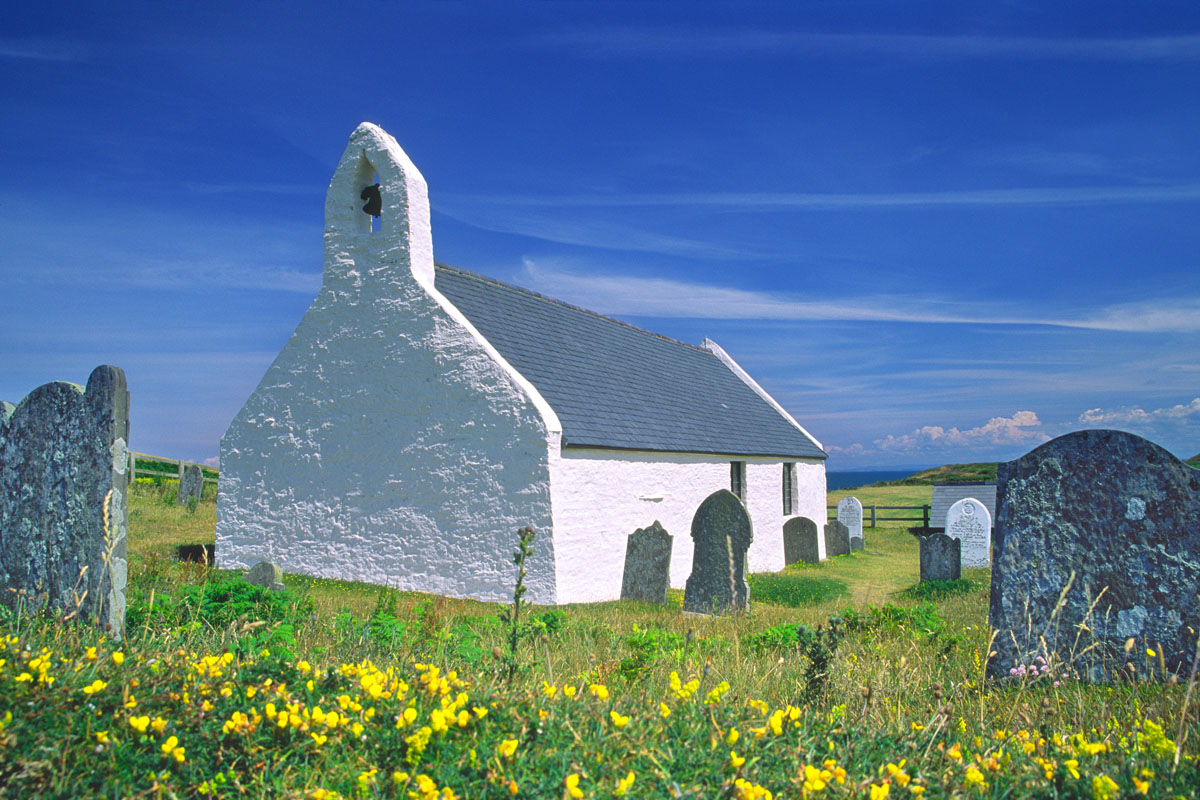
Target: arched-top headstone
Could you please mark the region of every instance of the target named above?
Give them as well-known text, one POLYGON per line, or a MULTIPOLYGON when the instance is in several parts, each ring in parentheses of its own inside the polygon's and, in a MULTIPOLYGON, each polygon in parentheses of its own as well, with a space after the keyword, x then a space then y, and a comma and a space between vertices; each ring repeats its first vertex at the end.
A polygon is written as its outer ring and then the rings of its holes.
POLYGON ((802 563, 819 563, 820 557, 817 524, 812 520, 801 516, 788 519, 785 523, 783 529, 785 560, 785 564, 802 563))
POLYGON ((628 537, 622 584, 621 598, 661 604, 666 602, 669 585, 669 576, 673 537, 656 520, 651 526, 637 530, 628 537))
POLYGON ((195 464, 191 464, 186 467, 180 480, 177 503, 181 505, 189 505, 193 497, 198 504, 201 498, 203 486, 203 475, 200 467, 195 464))
POLYGON ((864 542, 863 531, 863 510, 861 502, 855 497, 850 496, 842 499, 839 503, 837 509, 837 520, 847 527, 852 549, 861 549, 864 542), (853 539, 859 539, 859 547, 853 546, 853 539))
POLYGON ((256 563, 244 576, 244 580, 250 584, 267 588, 279 592, 285 588, 282 582, 283 574, 279 566, 271 562, 263 560, 256 563))
POLYGON ((114 638, 121 639, 124 633, 127 535, 126 496, 128 473, 129 398, 124 371, 114 366, 99 366, 90 374, 86 388, 64 382, 49 383, 35 389, 15 407, 6 403, 0 413, 0 538, 0 587, 15 590, 0 592, 0 601, 11 605, 22 602, 36 609, 48 607, 81 619, 93 619, 114 638))
POLYGON ((697 613, 715 613, 748 608, 749 590, 745 575, 747 550, 753 539, 751 520, 744 504, 734 493, 724 489, 711 494, 698 508, 691 525, 691 535, 694 541, 693 569, 685 587, 684 610, 697 613))
POLYGON ((935 533, 920 539, 920 578, 921 582, 956 580, 961 579, 962 551, 962 541, 942 533, 935 533))
POLYGON ((953 538, 960 540, 962 544, 962 566, 969 568, 987 568, 991 562, 991 533, 992 523, 991 516, 985 504, 974 498, 964 498, 955 502, 948 510, 945 521, 945 533, 953 538))
POLYGON ((826 524, 824 529, 826 557, 831 558, 843 555, 848 555, 851 551, 850 545, 849 530, 844 524, 836 519, 826 524))
POLYGON ((1073 669, 1079 676, 1092 679, 1111 678, 1117 673, 1146 678, 1145 649, 1160 653, 1169 672, 1185 677, 1191 669, 1200 617, 1200 474, 1157 445, 1131 434, 1108 430, 1085 430, 1058 437, 1016 460, 999 465, 989 622, 997 631, 987 673, 997 678, 1040 657, 1073 669), (1127 651, 1124 644, 1132 638, 1136 646, 1127 651))

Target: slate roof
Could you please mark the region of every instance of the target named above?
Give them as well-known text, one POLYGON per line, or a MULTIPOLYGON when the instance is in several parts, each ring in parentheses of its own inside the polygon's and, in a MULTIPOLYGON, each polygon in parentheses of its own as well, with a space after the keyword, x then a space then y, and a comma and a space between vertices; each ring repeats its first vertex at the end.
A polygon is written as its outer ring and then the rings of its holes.
POLYGON ((504 358, 537 388, 562 421, 564 446, 793 458, 827 458, 815 442, 783 417, 711 352, 459 268, 436 264, 435 285, 495 347, 504 358))

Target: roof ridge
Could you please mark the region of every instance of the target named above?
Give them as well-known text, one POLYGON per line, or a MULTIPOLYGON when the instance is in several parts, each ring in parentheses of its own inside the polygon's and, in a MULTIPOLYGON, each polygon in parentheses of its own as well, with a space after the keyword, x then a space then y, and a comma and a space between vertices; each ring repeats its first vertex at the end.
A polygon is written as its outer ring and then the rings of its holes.
POLYGON ((695 345, 639 327, 615 318, 541 294, 532 290, 509 283, 475 272, 434 260, 434 268, 450 271, 507 289, 519 292, 537 299, 544 301, 606 321, 616 324, 640 333, 711 355, 712 351, 700 346, 695 345))

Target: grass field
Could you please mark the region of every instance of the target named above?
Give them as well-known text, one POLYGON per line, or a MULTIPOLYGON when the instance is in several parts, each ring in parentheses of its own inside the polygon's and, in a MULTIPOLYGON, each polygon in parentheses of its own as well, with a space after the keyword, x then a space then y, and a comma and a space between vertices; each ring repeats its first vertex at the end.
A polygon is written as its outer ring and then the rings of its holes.
MULTIPOLYGON (((684 616, 678 591, 664 607, 625 602, 522 609, 516 627, 498 619, 502 606, 288 574, 283 594, 254 589, 223 572, 169 560, 175 545, 212 542, 216 504, 207 496, 194 513, 173 504, 168 485, 139 484, 130 490, 129 632, 124 643, 105 641, 92 629, 6 612, 0 617, 0 797, 394 797, 426 800, 493 797, 567 798, 1014 797, 1196 797, 1200 776, 1195 757, 1200 724, 1187 684, 1083 685, 1061 672, 996 685, 981 679, 989 641, 986 613, 989 573, 974 570, 939 594, 917 589, 918 543, 902 523, 865 530, 866 550, 816 565, 795 565, 778 574, 752 576, 752 611, 722 618, 684 616)), ((888 486, 854 490, 864 505, 928 504, 929 486, 888 486)))

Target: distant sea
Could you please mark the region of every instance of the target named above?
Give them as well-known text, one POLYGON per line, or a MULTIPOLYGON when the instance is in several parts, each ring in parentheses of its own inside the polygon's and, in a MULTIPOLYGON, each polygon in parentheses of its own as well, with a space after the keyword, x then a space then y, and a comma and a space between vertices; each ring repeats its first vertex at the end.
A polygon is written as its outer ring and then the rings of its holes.
POLYGON ((841 472, 831 471, 826 473, 827 485, 827 491, 834 491, 842 489, 859 487, 878 482, 902 479, 920 470, 886 471, 859 471, 841 472))

